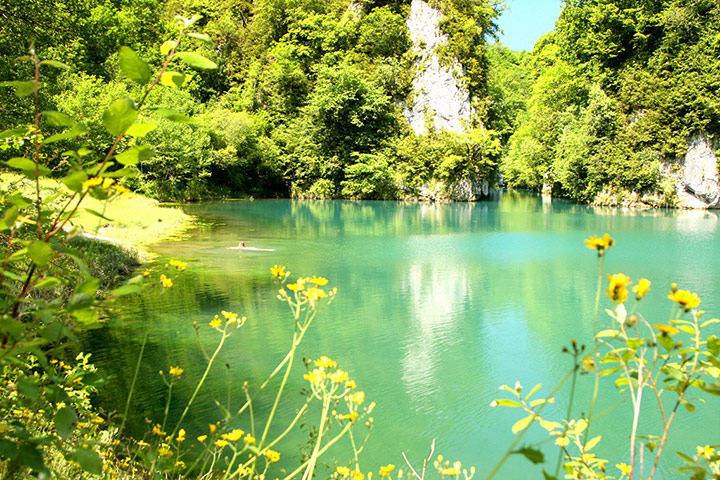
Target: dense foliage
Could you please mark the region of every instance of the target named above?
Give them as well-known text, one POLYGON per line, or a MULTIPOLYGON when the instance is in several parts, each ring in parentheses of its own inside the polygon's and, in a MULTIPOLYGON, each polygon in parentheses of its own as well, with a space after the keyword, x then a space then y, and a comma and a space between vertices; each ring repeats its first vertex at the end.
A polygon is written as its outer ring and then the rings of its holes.
MULTIPOLYGON (((87 136, 66 141, 67 148, 76 148, 83 141, 97 151, 105 151, 111 146, 103 135, 99 107, 123 95, 132 95, 138 89, 118 68, 118 48, 127 45, 158 67, 162 59, 156 42, 172 33, 175 14, 200 16, 199 29, 215 42, 201 47, 199 52, 219 65, 217 76, 178 65, 178 89, 153 93, 153 103, 194 119, 183 124, 163 121, 139 143, 153 145, 154 155, 134 165, 139 174, 130 187, 159 199, 189 200, 217 196, 269 196, 381 198, 415 197, 422 185, 431 181, 452 183, 481 170, 491 182, 497 170, 480 167, 447 169, 443 164, 473 164, 480 148, 495 166, 498 148, 485 149, 485 141, 465 147, 470 140, 493 134, 484 128, 487 118, 488 62, 484 47, 487 35, 494 33, 498 7, 495 2, 455 0, 433 2, 446 13, 440 27, 450 40, 440 55, 444 63, 458 58, 466 68, 464 81, 473 96, 478 115, 474 126, 487 134, 461 137, 444 133, 421 139, 411 132, 401 110, 413 93, 414 55, 406 22, 410 9, 410 1, 280 0, 202 2, 198 0, 87 1, 80 5, 62 3, 53 9, 43 0, 13 0, 0 10, 5 25, 0 44, 0 79, 14 80, 32 73, 14 61, 33 45, 38 56, 55 58, 73 67, 70 73, 57 73, 59 83, 48 82, 50 94, 44 107, 86 119, 87 136), (408 147, 426 143, 422 161, 408 147)), ((10 101, 0 112, 0 124, 8 125, 31 112, 32 102, 24 99, 10 101)), ((48 158, 47 165, 60 175, 67 169, 62 158, 48 158)))
POLYGON ((526 71, 533 79, 526 108, 520 115, 519 123, 507 146, 503 175, 509 183, 539 190, 543 183, 554 184, 554 193, 590 202, 604 189, 642 193, 662 191, 661 166, 684 156, 690 137, 701 135, 713 138, 719 133, 718 114, 720 103, 717 86, 720 81, 720 6, 714 1, 653 0, 640 2, 620 0, 568 0, 556 25, 556 30, 538 41, 526 71))

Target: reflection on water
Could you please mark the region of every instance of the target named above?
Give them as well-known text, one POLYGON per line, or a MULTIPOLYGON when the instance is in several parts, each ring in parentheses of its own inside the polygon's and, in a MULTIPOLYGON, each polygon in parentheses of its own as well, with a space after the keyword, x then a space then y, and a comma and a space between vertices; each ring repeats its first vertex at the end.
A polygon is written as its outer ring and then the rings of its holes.
MULTIPOLYGON (((218 336, 205 325, 220 309, 228 309, 249 317, 240 333, 229 340, 186 427, 190 438, 221 417, 215 399, 232 411, 242 404, 241 384, 246 380, 255 389, 288 350, 292 326, 286 307, 275 299, 268 267, 284 264, 295 274, 327 276, 339 290, 338 300, 312 326, 299 354, 313 359, 325 354, 338 361, 377 404, 374 433, 365 451, 365 469, 402 461, 401 450, 414 460, 424 457, 433 438, 441 451, 486 473, 513 438, 509 428, 519 418, 517 412, 489 409, 490 402, 498 396, 498 386, 519 380, 528 388, 542 381, 548 390, 571 368, 571 359, 560 351, 573 338, 589 338, 596 283, 596 257, 582 243, 590 234, 610 232, 618 241, 605 260, 606 271, 651 279, 654 288, 643 310, 651 322, 664 323, 668 315, 667 290, 671 281, 699 293, 706 311, 720 315, 718 300, 720 270, 716 213, 657 210, 633 211, 587 207, 510 191, 498 202, 443 204, 376 202, 267 200, 209 203, 189 206, 188 211, 205 219, 203 225, 182 241, 158 245, 158 271, 170 257, 190 260, 187 271, 174 279, 174 289, 150 292, 123 305, 124 326, 94 332, 84 340, 100 366, 115 374, 103 402, 121 411, 140 345, 147 334, 146 358, 141 370, 133 420, 136 433, 144 430, 143 418, 162 418, 165 396, 156 371, 180 364, 186 371, 175 391, 171 414, 178 416, 205 364, 198 343, 211 349, 218 336), (276 249, 270 253, 228 250, 241 239, 251 246, 276 249), (197 338, 191 325, 195 320, 202 326, 197 338)), ((667 451, 688 447, 691 437, 702 443, 716 443, 720 420, 716 414, 698 412, 677 422, 676 441, 667 451)), ((622 430, 630 414, 627 404, 603 419, 596 431, 604 436, 597 454, 618 457, 627 452, 627 434, 622 430)), ((301 400, 302 374, 299 368, 291 377, 279 425, 291 418, 301 400)), ((515 459, 501 473, 501 478, 523 478, 541 473, 522 459, 515 459)), ((567 408, 567 390, 561 390, 547 415, 558 420, 567 408)), ((582 377, 576 414, 585 411, 591 385, 582 377)), ((286 442, 288 466, 296 462, 289 453, 308 438, 301 432, 286 442)), ((258 418, 265 416, 273 398, 260 395, 255 406, 258 418)), ((610 400, 600 407, 609 407, 616 397, 610 377, 602 385, 610 400)), ((643 433, 657 433, 656 418, 642 424, 643 433)), ((527 440, 544 440, 543 433, 532 431, 527 440)), ((341 455, 348 445, 341 445, 334 454, 341 455)))

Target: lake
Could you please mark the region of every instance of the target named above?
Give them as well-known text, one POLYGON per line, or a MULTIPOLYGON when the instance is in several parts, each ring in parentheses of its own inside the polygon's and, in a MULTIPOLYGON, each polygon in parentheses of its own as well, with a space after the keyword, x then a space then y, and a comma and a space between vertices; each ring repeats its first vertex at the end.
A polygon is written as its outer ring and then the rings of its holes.
MULTIPOLYGON (((572 358, 561 350, 574 338, 591 345, 598 257, 582 241, 590 235, 609 232, 618 242, 606 255, 604 271, 651 279, 653 289, 639 307, 651 323, 667 323, 671 304, 667 297, 671 281, 699 294, 708 316, 720 315, 720 231, 716 213, 661 210, 639 211, 586 207, 511 191, 496 202, 437 204, 378 202, 270 200, 214 202, 186 206, 186 211, 200 218, 200 225, 181 240, 155 245, 159 259, 148 267, 158 276, 170 258, 189 261, 186 272, 170 274, 176 286, 166 290, 157 289, 122 303, 122 326, 108 327, 84 337, 84 346, 112 380, 101 400, 106 407, 122 412, 143 337, 149 336, 132 410, 132 432, 140 438, 146 430, 144 419, 162 420, 166 390, 157 373, 177 364, 186 370, 175 392, 171 415, 178 416, 205 365, 199 344, 210 350, 220 336, 206 325, 222 308, 248 317, 247 324, 230 339, 184 427, 190 439, 207 432, 207 424, 223 418, 214 400, 235 410, 243 403, 243 381, 256 388, 288 350, 293 324, 286 305, 278 300, 269 270, 274 264, 284 265, 296 276, 324 275, 338 291, 337 300, 316 319, 298 353, 312 359, 325 354, 338 362, 377 406, 373 414, 375 427, 360 461, 365 472, 388 463, 403 465, 402 452, 419 465, 435 438, 438 453, 478 469, 477 478, 484 478, 514 438, 510 426, 524 415, 515 409, 489 407, 492 400, 504 397, 497 387, 519 381, 528 389, 540 382, 544 384, 538 395, 547 394, 572 366, 572 358), (272 252, 228 250, 240 241, 272 252), (196 336, 193 321, 202 326, 196 336)), ((671 467, 679 465, 678 448, 693 455, 696 445, 718 443, 719 419, 716 396, 692 414, 681 408, 672 430, 661 477, 672 478, 671 467)), ((631 406, 629 400, 594 424, 592 433, 604 435, 595 452, 610 459, 609 468, 627 459, 631 406)), ((302 405, 303 367, 299 361, 291 376, 277 429, 302 405)), ((542 478, 541 468, 514 454, 496 478, 542 478)), ((299 431, 280 447, 283 466, 297 465, 297 445, 308 442, 307 432, 299 431)), ((581 376, 574 416, 587 412, 593 377, 581 376)), ((558 421, 566 413, 569 387, 565 385, 543 417, 558 421)), ((620 399, 611 377, 602 379, 600 412, 620 399)), ((656 411, 650 408, 640 424, 641 434, 662 434, 656 411)), ((266 414, 273 399, 268 394, 257 399, 256 415, 266 414)), ((527 443, 549 438, 536 424, 526 437, 527 443)), ((553 473, 557 454, 546 440, 547 470, 553 473)), ((324 460, 348 452, 345 442, 324 460)), ((610 325, 610 319, 601 312, 600 325, 610 325)), ((247 417, 236 425, 248 430, 247 417)), ((325 470, 319 468, 317 478, 326 478, 325 470)), ((601 311, 611 302, 603 297, 601 311)))

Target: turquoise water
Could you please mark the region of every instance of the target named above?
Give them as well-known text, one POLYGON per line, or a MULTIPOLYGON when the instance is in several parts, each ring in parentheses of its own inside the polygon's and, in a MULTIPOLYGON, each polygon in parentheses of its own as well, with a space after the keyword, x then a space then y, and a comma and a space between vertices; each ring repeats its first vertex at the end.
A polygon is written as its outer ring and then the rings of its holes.
MULTIPOLYGON (((591 336, 597 274, 596 255, 582 243, 591 234, 611 233, 617 242, 605 259, 605 271, 650 279, 654 284, 641 309, 651 323, 667 323, 670 303, 666 298, 671 281, 698 293, 709 316, 720 312, 720 263, 718 217, 710 212, 600 210, 511 192, 498 202, 442 204, 379 202, 261 200, 209 203, 186 207, 203 222, 184 239, 155 246, 160 258, 150 269, 159 275, 169 257, 188 261, 188 270, 173 276, 174 288, 152 292, 122 305, 123 325, 94 332, 86 341, 95 361, 113 378, 102 402, 121 412, 143 336, 149 337, 132 412, 134 434, 145 432, 144 418, 161 419, 166 391, 156 372, 177 364, 185 369, 170 415, 178 416, 205 364, 198 342, 211 349, 218 336, 205 325, 223 308, 249 317, 246 325, 231 338, 185 426, 189 439, 206 432, 207 424, 223 418, 215 400, 235 411, 243 402, 242 383, 257 387, 287 351, 292 333, 292 319, 278 299, 268 269, 275 264, 285 265, 296 275, 324 275, 339 291, 337 300, 314 323, 299 353, 311 359, 325 354, 338 362, 378 406, 373 413, 375 426, 361 459, 363 470, 376 470, 380 464, 403 464, 401 451, 419 464, 435 438, 438 453, 479 469, 476 478, 484 478, 512 440, 511 425, 522 416, 518 410, 489 407, 492 400, 503 396, 497 387, 519 381, 528 389, 540 382, 546 386, 537 394, 547 393, 571 366, 571 358, 560 350, 574 338, 585 344, 591 336), (271 253, 227 249, 242 239, 250 246, 275 249, 271 253), (198 337, 192 328, 194 320, 202 326, 198 337)), ((681 409, 671 432, 663 478, 675 478, 669 469, 680 464, 675 450, 694 452, 695 445, 719 443, 720 418, 716 396, 692 414, 681 409)), ((626 461, 631 414, 629 400, 601 419, 592 432, 604 436, 595 452, 616 462, 626 461)), ((277 429, 302 405, 303 367, 299 363, 292 374, 277 429)), ((514 455, 496 478, 542 478, 542 468, 514 455)), ((307 442, 307 433, 299 431, 281 446, 284 467, 296 466, 297 445, 307 442)), ((602 379, 599 412, 620 399, 611 378, 602 379)), ((557 402, 544 412, 545 418, 559 420, 567 409, 568 386, 556 395, 557 402)), ((593 378, 582 376, 574 416, 586 411, 593 378)), ((657 414, 649 408, 639 427, 643 434, 662 434, 657 414)), ((545 441, 546 469, 553 473, 557 454, 545 441)), ((260 396, 255 406, 258 417, 266 414, 273 398, 260 396)), ((525 444, 548 438, 538 426, 533 426, 525 444)), ((345 444, 325 458, 328 463, 348 452, 345 444)), ((236 425, 248 430, 246 417, 236 425)), ((602 313, 601 324, 610 323, 602 313)))

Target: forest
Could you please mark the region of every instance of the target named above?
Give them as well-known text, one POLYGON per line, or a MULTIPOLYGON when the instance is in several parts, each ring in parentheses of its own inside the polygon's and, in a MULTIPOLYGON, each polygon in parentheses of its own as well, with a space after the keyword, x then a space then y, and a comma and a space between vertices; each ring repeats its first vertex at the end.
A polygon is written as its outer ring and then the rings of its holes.
MULTIPOLYGON (((180 124, 164 119, 144 138, 124 141, 152 145, 153 155, 134 166, 137 176, 127 186, 161 200, 253 197, 415 199, 429 186, 469 179, 540 191, 545 183, 555 195, 592 203, 603 189, 656 195, 660 204, 673 205, 672 187, 661 173, 683 157, 690 138, 696 134, 714 138, 718 131, 720 68, 720 7, 713 0, 567 0, 555 29, 539 40, 532 52, 514 52, 496 42, 496 20, 504 7, 499 1, 437 0, 430 2, 444 13, 439 28, 448 40, 438 53, 442 62, 460 61, 463 72, 457 83, 469 93, 473 114, 461 132, 433 129, 417 135, 409 126, 402 109, 414 98, 413 76, 418 74, 417 55, 406 24, 410 1, 364 0, 351 4, 345 0, 277 0, 208 2, 188 0, 91 0, 83 3, 42 0, 11 0, 0 7, 3 22, 0 40, 0 81, 27 80, 32 73, 28 64, 17 61, 32 45, 39 57, 63 62, 72 68, 44 80, 43 107, 85 119, 87 134, 63 142, 69 150, 83 142, 99 153, 110 147, 102 135, 100 107, 139 88, 119 70, 118 49, 127 45, 156 67, 163 56, 156 46, 173 30, 176 14, 200 15, 199 28, 211 41, 198 43, 197 50, 218 65, 217 71, 178 66, 179 84, 153 93, 156 105, 187 115, 188 122, 180 124)), ((33 102, 7 94, 0 116, 0 126, 26 123, 33 102)), ((2 156, 15 156, 23 147, 23 135, 4 136, 2 156)), ((67 162, 60 156, 45 159, 55 176, 62 176, 67 162)))

